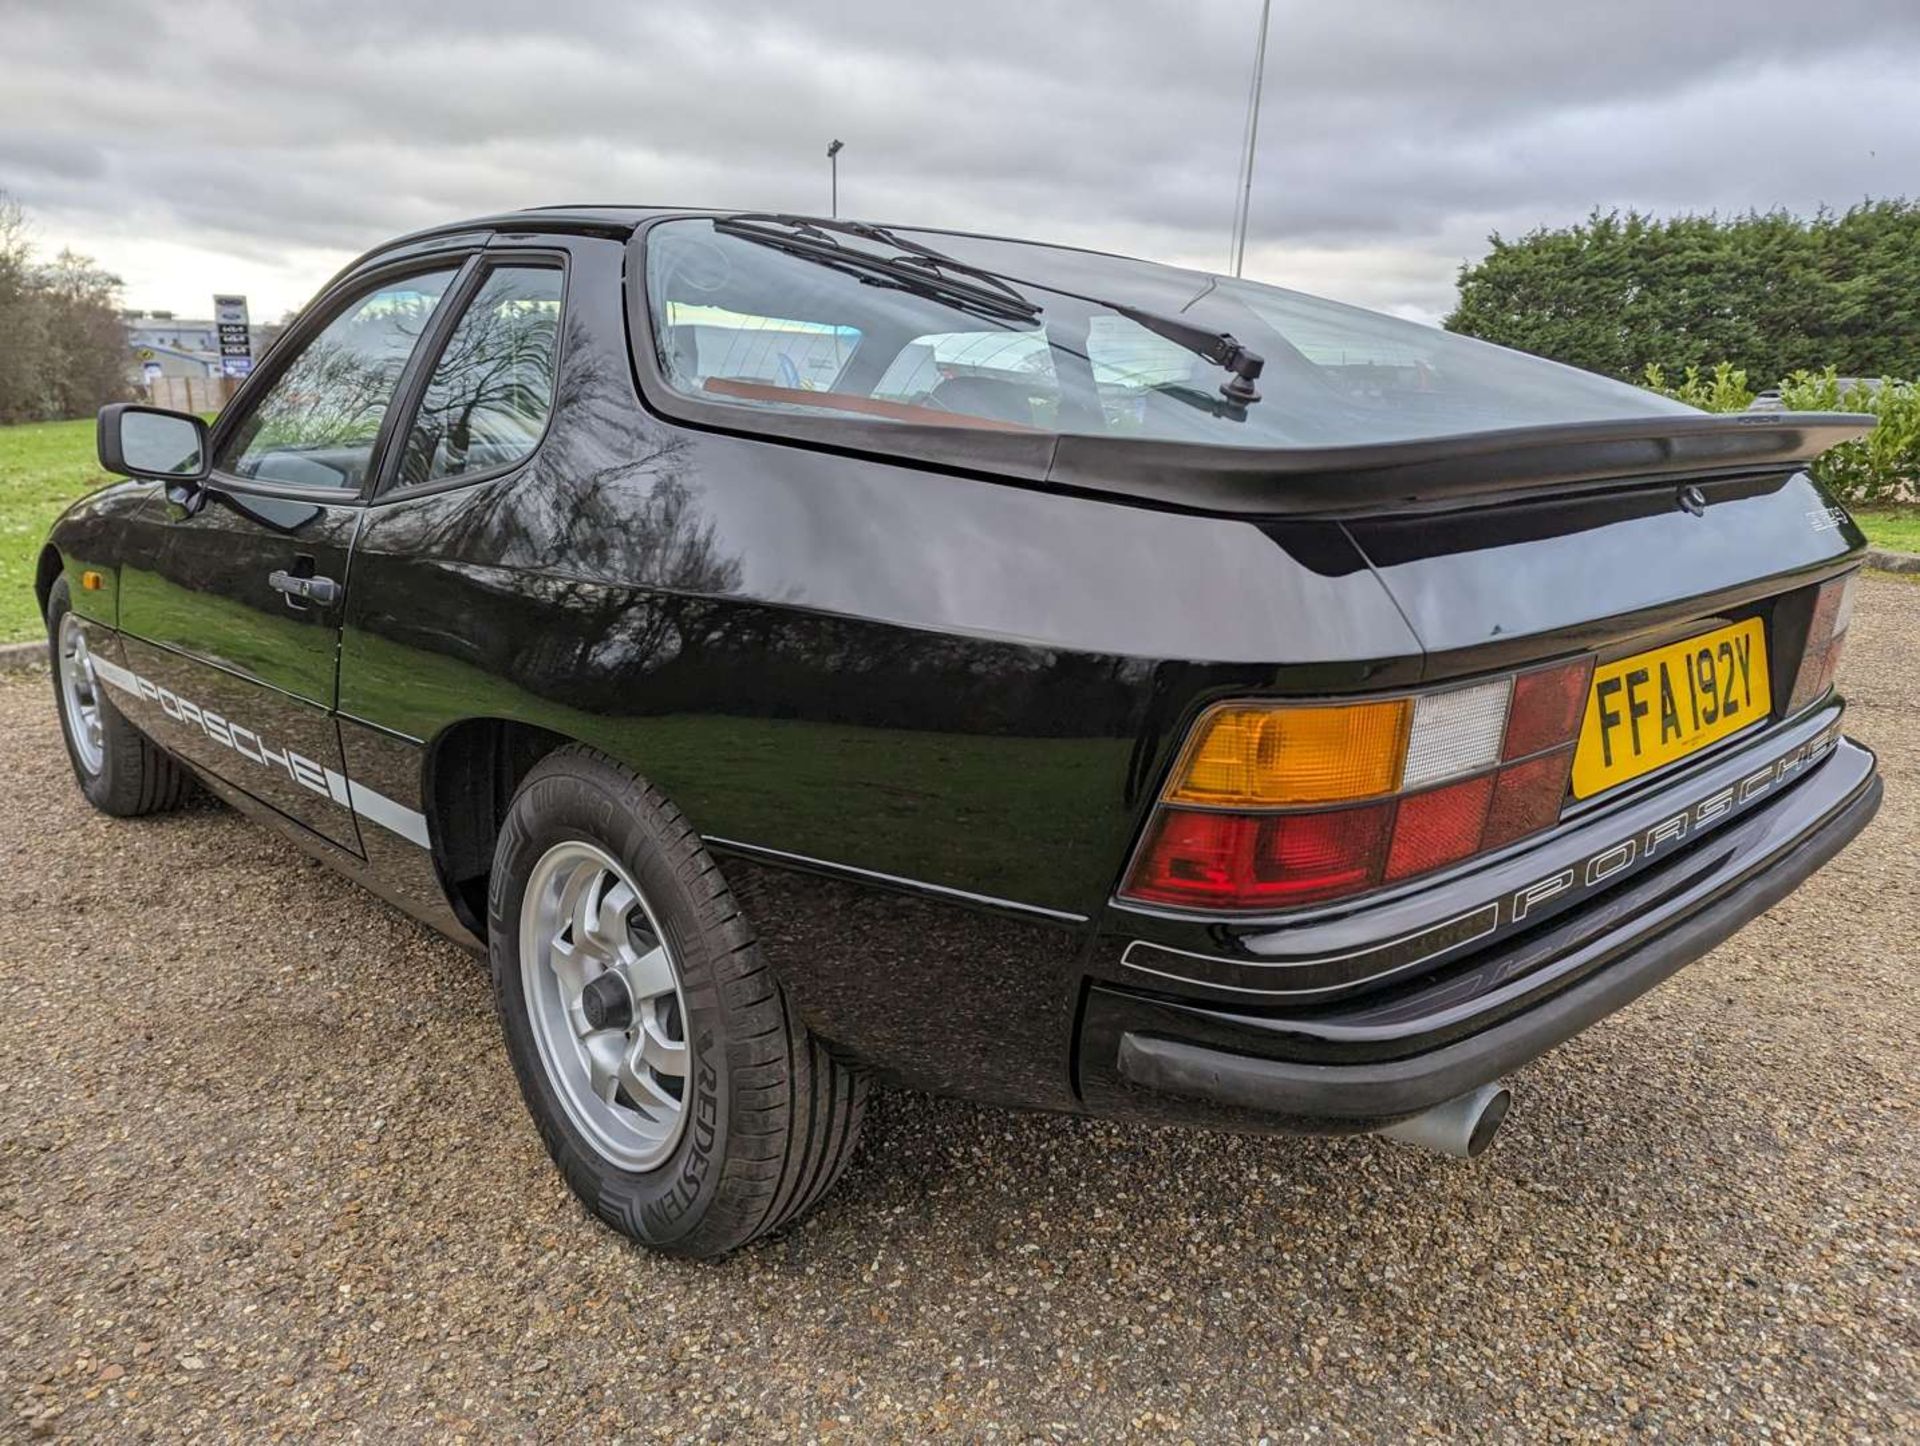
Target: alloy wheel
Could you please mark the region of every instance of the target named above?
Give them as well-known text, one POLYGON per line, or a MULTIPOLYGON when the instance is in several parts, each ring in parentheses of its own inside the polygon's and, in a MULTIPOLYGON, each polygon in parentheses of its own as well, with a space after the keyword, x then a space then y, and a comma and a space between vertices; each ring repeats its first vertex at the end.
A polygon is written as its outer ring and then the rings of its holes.
POLYGON ((85 633, 78 616, 68 611, 60 621, 57 648, 61 697, 76 755, 87 775, 99 775, 104 765, 104 731, 98 686, 85 633))
POLYGON ((603 850, 581 839, 555 844, 538 860, 531 874, 521 912, 519 955, 524 996, 532 1031, 546 1074, 572 1123, 602 1157, 618 1168, 637 1172, 656 1168, 671 1153, 683 1132, 689 1059, 680 971, 653 911, 624 868, 603 850))

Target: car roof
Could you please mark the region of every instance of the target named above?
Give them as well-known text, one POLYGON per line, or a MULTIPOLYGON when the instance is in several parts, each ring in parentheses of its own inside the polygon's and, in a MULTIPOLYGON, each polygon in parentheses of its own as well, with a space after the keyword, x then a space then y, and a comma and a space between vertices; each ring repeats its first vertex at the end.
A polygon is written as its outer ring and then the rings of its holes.
MULTIPOLYGON (((662 205, 574 203, 532 207, 445 223, 395 237, 369 250, 347 268, 351 272, 391 251, 411 247, 434 238, 487 230, 540 230, 564 233, 615 231, 628 234, 649 220, 665 217, 696 217, 741 214, 746 208, 705 205, 662 205)), ((931 236, 951 236, 1003 242, 1049 250, 1111 257, 1202 277, 1214 274, 1124 253, 1016 236, 895 221, 881 222, 863 218, 849 218, 895 231, 931 236)))

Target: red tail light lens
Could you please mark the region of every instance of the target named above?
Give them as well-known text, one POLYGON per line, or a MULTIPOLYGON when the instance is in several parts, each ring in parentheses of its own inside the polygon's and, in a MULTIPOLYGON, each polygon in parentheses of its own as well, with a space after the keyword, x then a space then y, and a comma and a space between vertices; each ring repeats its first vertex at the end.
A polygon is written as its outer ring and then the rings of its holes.
POLYGON ((1158 903, 1217 908, 1281 907, 1319 901, 1379 884, 1394 806, 1379 804, 1311 813, 1253 815, 1164 808, 1155 819, 1125 891, 1132 897, 1158 903))
POLYGON ((1479 850, 1495 785, 1493 775, 1484 775, 1403 799, 1397 814, 1385 877, 1391 881, 1414 876, 1469 856, 1479 850))
POLYGON ((1481 845, 1482 850, 1497 848, 1553 825, 1558 819, 1566 793, 1574 749, 1570 746, 1505 767, 1496 781, 1481 845))
POLYGON ((1502 759, 1517 760, 1575 740, 1582 719, 1594 662, 1589 656, 1516 676, 1502 759))

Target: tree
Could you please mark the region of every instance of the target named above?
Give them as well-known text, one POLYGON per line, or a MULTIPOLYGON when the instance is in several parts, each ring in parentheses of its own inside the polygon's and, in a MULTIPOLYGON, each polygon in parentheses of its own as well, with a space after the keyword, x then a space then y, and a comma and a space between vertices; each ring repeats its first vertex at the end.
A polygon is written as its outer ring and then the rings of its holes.
POLYGON ((1486 257, 1461 266, 1457 309, 1445 320, 1446 328, 1624 379, 1638 380, 1650 364, 1676 371, 1728 362, 1765 386, 1798 370, 1835 366, 1843 376, 1920 376, 1920 204, 1902 199, 1866 202, 1847 211, 1801 218, 1782 212, 1656 218, 1636 212, 1595 212, 1581 225, 1534 231, 1513 242, 1493 234, 1486 257))
POLYGON ((128 337, 117 306, 121 279, 98 268, 91 259, 63 249, 53 263, 39 269, 37 278, 46 319, 44 342, 46 353, 44 383, 50 415, 66 418, 88 415, 106 403, 127 399, 128 337))
POLYGON ((0 422, 84 416, 106 403, 127 397, 128 342, 118 311, 119 279, 99 269, 90 259, 65 250, 50 264, 35 264, 28 220, 19 204, 0 191, 0 422))
POLYGON ((0 191, 0 424, 43 415, 44 400, 41 384, 44 316, 35 293, 31 247, 26 217, 17 203, 0 191))

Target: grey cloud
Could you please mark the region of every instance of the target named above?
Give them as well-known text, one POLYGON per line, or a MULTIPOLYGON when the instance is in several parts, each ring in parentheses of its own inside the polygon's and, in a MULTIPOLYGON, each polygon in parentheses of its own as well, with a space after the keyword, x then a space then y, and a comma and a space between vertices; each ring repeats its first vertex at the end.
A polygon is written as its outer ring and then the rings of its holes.
MULTIPOLYGON (((56 8, 0 1, 9 47, 0 86, 0 183, 71 230, 115 236, 137 215, 146 234, 257 258, 287 247, 346 254, 403 230, 475 212, 558 200, 624 200, 822 208, 827 138, 844 137, 843 198, 859 214, 1025 234, 1216 264, 1225 254, 1254 21, 1255 0, 1110 0, 1095 6, 988 0, 966 6, 845 3, 467 3, 429 8, 378 0, 309 5, 73 0, 56 8)), ((1269 63, 1253 226, 1258 273, 1283 281, 1291 253, 1351 250, 1355 271, 1343 294, 1422 313, 1444 309, 1454 267, 1493 225, 1510 231, 1577 218, 1594 204, 1735 210, 1901 192, 1920 163, 1920 98, 1906 81, 1920 55, 1920 8, 1905 0, 1691 4, 1630 0, 1601 4, 1278 1, 1269 63)))

